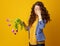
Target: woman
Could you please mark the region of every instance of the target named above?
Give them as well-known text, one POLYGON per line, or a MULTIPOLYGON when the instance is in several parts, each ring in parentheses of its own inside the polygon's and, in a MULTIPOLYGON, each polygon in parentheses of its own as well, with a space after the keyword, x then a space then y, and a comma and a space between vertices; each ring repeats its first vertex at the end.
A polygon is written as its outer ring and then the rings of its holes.
POLYGON ((50 21, 50 17, 48 12, 46 8, 42 2, 38 1, 32 6, 32 9, 30 17, 28 21, 28 27, 24 22, 25 29, 29 31, 29 46, 45 46, 45 37, 43 31, 43 29, 48 22, 50 21))

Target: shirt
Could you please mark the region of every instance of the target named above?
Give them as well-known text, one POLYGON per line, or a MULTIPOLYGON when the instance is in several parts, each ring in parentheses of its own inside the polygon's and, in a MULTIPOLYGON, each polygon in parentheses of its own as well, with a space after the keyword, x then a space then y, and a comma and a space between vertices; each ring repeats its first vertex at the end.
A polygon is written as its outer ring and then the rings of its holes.
POLYGON ((35 23, 34 21, 33 27, 32 25, 31 30, 28 26, 29 31, 29 35, 30 43, 34 45, 38 44, 37 43, 37 41, 41 41, 45 40, 45 35, 44 37, 43 29, 45 26, 46 20, 37 21, 39 20, 37 19, 35 23))

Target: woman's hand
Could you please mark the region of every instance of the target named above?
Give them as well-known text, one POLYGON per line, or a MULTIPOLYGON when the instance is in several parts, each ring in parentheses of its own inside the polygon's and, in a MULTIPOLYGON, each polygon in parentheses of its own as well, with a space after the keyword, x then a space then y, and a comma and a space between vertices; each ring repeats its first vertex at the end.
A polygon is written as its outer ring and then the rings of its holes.
POLYGON ((34 9, 36 15, 38 15, 39 21, 42 19, 41 14, 41 10, 39 6, 37 4, 34 9))
POLYGON ((29 28, 25 23, 25 21, 24 23, 23 21, 24 27, 28 32, 29 28))
POLYGON ((39 17, 41 15, 41 11, 38 9, 37 8, 36 13, 39 17))
POLYGON ((36 13, 38 16, 40 22, 42 20, 41 11, 39 10, 37 10, 36 13))

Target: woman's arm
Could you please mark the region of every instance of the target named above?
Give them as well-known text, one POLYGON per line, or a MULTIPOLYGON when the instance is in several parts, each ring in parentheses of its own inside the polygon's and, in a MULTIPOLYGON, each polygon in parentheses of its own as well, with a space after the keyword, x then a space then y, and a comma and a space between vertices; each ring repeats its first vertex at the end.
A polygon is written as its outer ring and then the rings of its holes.
POLYGON ((41 11, 39 10, 37 11, 38 19, 38 26, 41 30, 42 29, 45 27, 46 22, 47 21, 42 19, 41 11))
MULTIPOLYGON (((43 29, 44 28, 46 23, 44 22, 43 21, 43 20, 42 20, 38 22, 38 25, 40 29, 43 29)), ((46 20, 44 20, 44 21, 45 21, 46 20)))

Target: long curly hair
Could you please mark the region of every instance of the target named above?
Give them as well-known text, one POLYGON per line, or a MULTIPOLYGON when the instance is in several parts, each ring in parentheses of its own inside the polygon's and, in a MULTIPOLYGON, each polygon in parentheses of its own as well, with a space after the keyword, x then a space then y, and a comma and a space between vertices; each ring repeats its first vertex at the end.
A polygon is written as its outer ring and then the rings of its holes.
POLYGON ((34 11, 35 5, 37 5, 41 8, 41 12, 42 20, 46 19, 46 23, 48 23, 49 20, 50 22, 50 17, 48 11, 42 2, 38 1, 34 4, 33 3, 32 9, 29 20, 28 21, 28 25, 31 26, 32 26, 32 25, 36 19, 36 15, 34 11))

